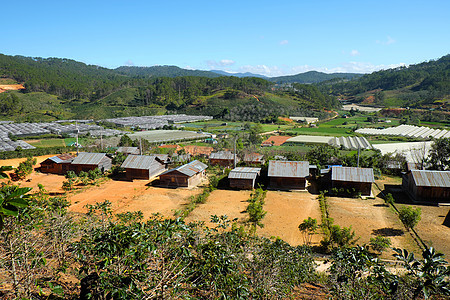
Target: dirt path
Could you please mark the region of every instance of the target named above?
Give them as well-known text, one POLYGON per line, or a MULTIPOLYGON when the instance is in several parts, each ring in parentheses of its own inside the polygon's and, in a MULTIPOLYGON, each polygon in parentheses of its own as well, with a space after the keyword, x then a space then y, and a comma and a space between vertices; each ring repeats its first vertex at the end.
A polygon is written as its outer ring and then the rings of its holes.
MULTIPOLYGON (((352 226, 352 228, 355 232, 356 236, 360 237, 357 243, 361 245, 369 243, 371 237, 378 235, 382 235, 390 238, 393 247, 405 248, 409 251, 413 251, 420 254, 420 250, 411 237, 406 231, 394 212, 384 205, 384 201, 380 198, 363 200, 359 199, 330 197, 328 200, 330 217, 334 219, 335 224, 346 227, 352 226)), ((386 253, 384 258, 392 258, 391 253, 386 253)))
MULTIPOLYGON (((304 219, 309 217, 317 219, 320 224, 320 210, 318 201, 316 200, 316 196, 306 192, 288 192, 268 191, 266 195, 264 209, 267 213, 263 220, 264 228, 258 228, 257 233, 262 236, 269 237, 275 236, 280 238, 292 245, 296 245, 303 244, 303 240, 297 226, 302 223, 304 219)), ((312 244, 317 245, 320 241, 322 239, 320 235, 313 235, 312 244)))

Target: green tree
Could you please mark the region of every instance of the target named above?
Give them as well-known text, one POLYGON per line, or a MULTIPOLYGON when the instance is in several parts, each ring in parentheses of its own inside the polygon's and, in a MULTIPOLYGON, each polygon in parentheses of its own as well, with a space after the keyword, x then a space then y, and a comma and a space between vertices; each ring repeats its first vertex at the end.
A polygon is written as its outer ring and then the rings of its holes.
POLYGON ((428 162, 431 170, 450 170, 450 138, 442 138, 434 141, 432 145, 430 150, 428 162))
POLYGON ((310 217, 307 218, 309 219, 305 219, 298 227, 300 231, 301 232, 302 232, 304 244, 309 245, 311 245, 312 236, 313 236, 318 228, 317 220, 310 217))
POLYGON ((13 168, 12 166, 1 166, 0 169, 0 179, 10 178, 9 177, 9 176, 6 172, 6 171, 10 171, 14 169, 13 168))
POLYGON ((8 216, 18 217, 19 213, 19 208, 24 208, 28 206, 28 202, 27 200, 30 196, 26 194, 32 189, 30 188, 21 188, 17 186, 4 186, 0 188, 0 230, 2 230, 4 222, 4 219, 8 216))
POLYGON ((418 260, 415 258, 413 253, 408 253, 408 250, 394 249, 396 253, 394 256, 404 264, 409 276, 413 278, 414 298, 418 298, 421 294, 426 299, 433 295, 446 296, 450 296, 450 284, 448 277, 450 274, 450 268, 444 259, 442 253, 437 253, 433 247, 431 247, 424 250, 422 254, 424 260, 418 260))
POLYGON ((33 172, 33 167, 36 163, 37 162, 36 158, 28 157, 26 160, 26 161, 20 163, 18 167, 14 170, 15 175, 20 179, 24 179, 25 178, 33 172))
POLYGON ((376 236, 375 238, 371 238, 369 243, 373 250, 378 252, 381 253, 385 250, 391 246, 391 241, 389 238, 381 236, 376 236))
POLYGON ((409 206, 404 206, 400 208, 399 213, 399 218, 406 228, 408 230, 412 229, 417 225, 421 218, 421 208, 419 207, 415 208, 415 209, 409 206))

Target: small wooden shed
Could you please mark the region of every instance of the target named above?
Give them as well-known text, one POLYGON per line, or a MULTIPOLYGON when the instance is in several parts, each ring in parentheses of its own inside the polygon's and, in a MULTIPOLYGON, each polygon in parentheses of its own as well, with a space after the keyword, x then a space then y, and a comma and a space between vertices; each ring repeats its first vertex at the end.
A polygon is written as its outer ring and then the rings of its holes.
POLYGON ((75 156, 70 154, 63 154, 55 156, 47 158, 47 159, 40 163, 40 167, 39 170, 44 173, 60 174, 64 174, 68 171, 70 170, 70 166, 75 156))
POLYGON ((231 188, 244 189, 253 189, 255 186, 256 180, 260 173, 261 168, 242 167, 238 167, 232 170, 231 170, 228 176, 229 182, 231 188))
POLYGON ((219 165, 225 167, 229 167, 234 166, 234 160, 236 156, 236 163, 238 163, 239 159, 236 155, 229 151, 220 151, 218 152, 214 152, 210 154, 209 159, 211 165, 219 165))
POLYGON ((70 170, 71 170, 78 174, 82 171, 87 172, 93 170, 97 168, 102 171, 110 170, 112 166, 112 159, 105 154, 107 153, 92 153, 82 152, 73 160, 70 166, 70 170))
POLYGON ((450 202, 450 171, 422 170, 412 170, 402 176, 402 185, 403 189, 413 201, 438 202, 450 202))
POLYGON ((206 171, 207 165, 197 160, 195 160, 189 163, 167 171, 161 174, 160 175, 160 185, 163 187, 193 187, 197 185, 206 178, 206 171))
POLYGON ((148 179, 159 174, 165 170, 165 163, 161 159, 154 155, 149 156, 143 155, 129 155, 125 160, 121 166, 126 172, 126 177, 128 180, 139 179, 148 179))
POLYGON ((334 188, 348 190, 355 189, 356 192, 360 192, 364 196, 370 196, 372 192, 372 184, 375 180, 374 179, 373 169, 371 168, 344 167, 340 166, 332 166, 331 169, 331 187, 334 188))
POLYGON ((140 149, 137 147, 117 147, 119 148, 115 151, 122 153, 126 155, 139 155, 140 153, 140 149))
POLYGON ((280 161, 270 160, 269 163, 268 176, 270 180, 269 187, 273 189, 300 190, 306 189, 307 183, 307 178, 309 175, 309 162, 305 161, 280 161))
POLYGON ((264 164, 264 157, 262 154, 256 153, 245 153, 244 156, 243 160, 246 165, 257 166, 264 164))

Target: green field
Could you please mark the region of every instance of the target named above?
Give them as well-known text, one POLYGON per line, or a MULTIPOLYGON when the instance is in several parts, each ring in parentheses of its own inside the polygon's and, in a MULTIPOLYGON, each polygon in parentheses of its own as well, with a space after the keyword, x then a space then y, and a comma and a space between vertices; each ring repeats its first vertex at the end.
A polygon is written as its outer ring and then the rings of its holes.
POLYGON ((67 145, 64 139, 43 139, 41 140, 28 141, 26 142, 35 147, 43 148, 48 147, 59 147, 59 146, 63 147, 67 145))

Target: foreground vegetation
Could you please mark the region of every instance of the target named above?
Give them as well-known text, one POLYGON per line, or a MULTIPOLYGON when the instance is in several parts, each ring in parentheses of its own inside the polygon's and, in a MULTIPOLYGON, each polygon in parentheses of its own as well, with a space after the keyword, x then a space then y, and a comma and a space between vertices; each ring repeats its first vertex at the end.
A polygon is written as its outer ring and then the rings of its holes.
POLYGON ((89 205, 89 214, 74 214, 67 211, 69 204, 63 197, 50 197, 43 187, 31 195, 29 189, 6 185, 0 189, 3 226, 0 232, 0 264, 2 284, 0 292, 3 298, 53 299, 137 299, 173 298, 206 299, 263 299, 288 298, 295 295, 297 288, 306 282, 320 286, 324 293, 337 299, 408 299, 450 294, 448 276, 450 271, 442 257, 431 248, 424 250, 423 259, 416 259, 412 254, 400 249, 395 252, 402 271, 395 275, 364 246, 353 247, 336 245, 330 257, 331 265, 328 275, 316 273, 313 253, 309 246, 293 247, 279 239, 272 240, 258 237, 224 217, 211 216, 215 228, 209 228, 197 223, 188 224, 179 219, 164 219, 158 215, 143 221, 141 212, 130 212, 113 215, 108 202, 89 205))

